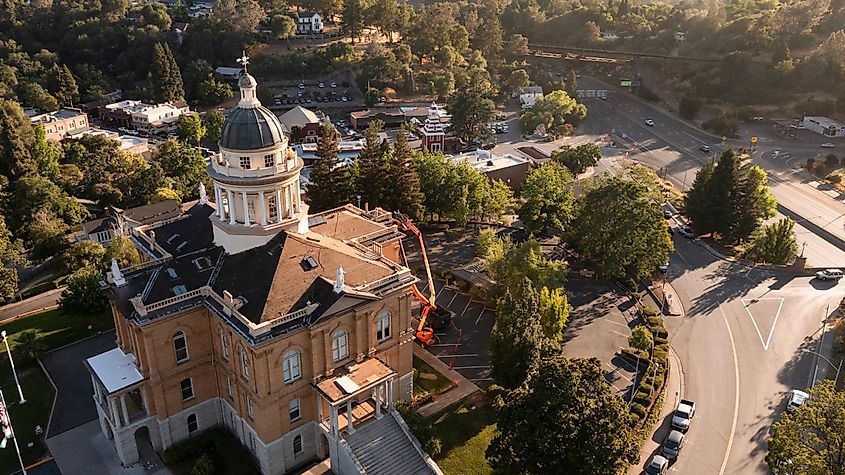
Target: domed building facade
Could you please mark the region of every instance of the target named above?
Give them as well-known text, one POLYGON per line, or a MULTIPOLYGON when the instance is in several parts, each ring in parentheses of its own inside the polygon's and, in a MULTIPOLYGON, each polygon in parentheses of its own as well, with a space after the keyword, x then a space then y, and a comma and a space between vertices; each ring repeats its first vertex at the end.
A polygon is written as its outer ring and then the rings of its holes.
POLYGON ((307 206, 303 206, 298 178, 303 164, 290 146, 279 121, 273 112, 262 106, 257 97, 257 81, 245 71, 239 79, 240 99, 236 108, 232 110, 226 121, 219 143, 220 152, 213 157, 208 167, 208 172, 214 184, 215 201, 218 205, 213 223, 215 243, 224 247, 230 255, 265 244, 288 224, 295 225, 301 212, 307 214, 307 206))

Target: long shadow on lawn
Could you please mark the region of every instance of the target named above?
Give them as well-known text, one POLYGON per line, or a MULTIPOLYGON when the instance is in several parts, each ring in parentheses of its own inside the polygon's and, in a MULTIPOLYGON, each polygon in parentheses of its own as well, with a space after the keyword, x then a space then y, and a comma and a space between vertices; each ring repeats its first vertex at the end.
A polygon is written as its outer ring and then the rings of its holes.
POLYGON ((475 405, 476 409, 472 411, 473 402, 464 402, 438 417, 434 424, 435 430, 442 443, 442 449, 441 454, 446 454, 453 449, 462 445, 470 439, 495 422, 495 414, 491 405, 485 401, 475 405))

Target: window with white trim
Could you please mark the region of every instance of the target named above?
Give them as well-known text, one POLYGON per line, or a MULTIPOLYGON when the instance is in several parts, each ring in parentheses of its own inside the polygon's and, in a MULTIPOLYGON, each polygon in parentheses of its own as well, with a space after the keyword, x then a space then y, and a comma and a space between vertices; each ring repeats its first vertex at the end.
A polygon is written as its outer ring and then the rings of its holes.
POLYGON ((253 402, 251 398, 247 398, 247 403, 248 415, 251 419, 252 418, 254 414, 254 409, 253 402))
POLYGON ((176 358, 176 362, 180 363, 187 360, 189 358, 187 344, 185 334, 179 330, 173 337, 173 342, 176 358))
POLYGON ((181 394, 183 401, 193 399, 194 395, 191 378, 186 378, 180 382, 181 394))
POLYGON ((390 321, 391 315, 389 311, 383 310, 379 315, 377 321, 377 341, 382 341, 390 338, 390 321))
POLYGON ((289 409, 290 421, 293 422, 299 420, 301 416, 300 407, 300 400, 297 398, 293 398, 289 403, 289 409))
POLYGON ((224 331, 221 330, 220 334, 221 340, 222 353, 224 360, 228 361, 229 359, 229 346, 228 339, 224 331))
POLYGON ((283 367, 284 382, 289 383, 301 378, 301 356, 299 351, 295 350, 289 350, 284 354, 283 367))
POLYGON ((198 430, 198 420, 196 414, 190 414, 187 418, 187 428, 189 435, 192 434, 198 430))
POLYGON ((242 372, 242 377, 247 380, 249 379, 249 362, 248 357, 245 350, 241 348, 240 353, 242 372))
POLYGON ((333 361, 336 362, 348 357, 348 332, 343 329, 335 331, 332 337, 332 351, 333 361))
POLYGON ((302 437, 301 435, 297 435, 293 440, 293 450, 295 455, 300 453, 303 451, 302 442, 302 437))
POLYGON ((233 389, 231 379, 227 374, 227 390, 228 396, 231 400, 233 397, 233 389))
POLYGON ((251 169, 251 162, 250 157, 240 157, 240 167, 243 169, 251 169))

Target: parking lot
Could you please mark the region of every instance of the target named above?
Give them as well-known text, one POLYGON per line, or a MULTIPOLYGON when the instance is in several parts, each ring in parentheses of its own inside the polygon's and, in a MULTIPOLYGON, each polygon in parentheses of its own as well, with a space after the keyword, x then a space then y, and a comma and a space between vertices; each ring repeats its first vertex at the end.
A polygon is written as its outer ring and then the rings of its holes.
POLYGON ((273 107, 291 107, 297 105, 301 105, 309 107, 324 106, 336 106, 359 105, 362 100, 359 92, 349 81, 337 79, 328 79, 324 81, 302 81, 297 84, 277 85, 270 87, 273 97, 273 107))
POLYGON ((628 399, 632 390, 634 376, 637 370, 637 362, 635 358, 621 357, 619 349, 628 346, 628 338, 634 325, 633 320, 634 309, 620 293, 608 282, 599 280, 569 279, 566 284, 572 309, 564 336, 564 354, 568 357, 596 357, 601 361, 607 379, 620 395, 628 399))
MULTIPOLYGON (((471 300, 468 294, 443 286, 443 281, 435 279, 437 294, 435 301, 438 306, 446 308, 455 313, 449 327, 436 332, 439 342, 428 347, 428 351, 465 377, 480 387, 485 388, 492 383, 489 358, 489 339, 495 320, 495 312, 491 309, 485 308, 481 302, 471 300)), ((424 284, 419 290, 425 295, 429 295, 428 285, 424 284)))

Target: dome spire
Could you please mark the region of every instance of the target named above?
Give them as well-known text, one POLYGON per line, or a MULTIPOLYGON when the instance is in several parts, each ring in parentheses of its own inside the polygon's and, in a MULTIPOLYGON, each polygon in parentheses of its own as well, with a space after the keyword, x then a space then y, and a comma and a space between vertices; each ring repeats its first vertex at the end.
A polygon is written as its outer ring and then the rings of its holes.
POLYGON ((243 72, 240 77, 238 83, 240 90, 240 100, 237 107, 244 109, 253 109, 261 106, 260 102, 257 97, 257 81, 247 72, 247 66, 249 62, 249 58, 243 50, 242 57, 235 60, 243 66, 243 72))

